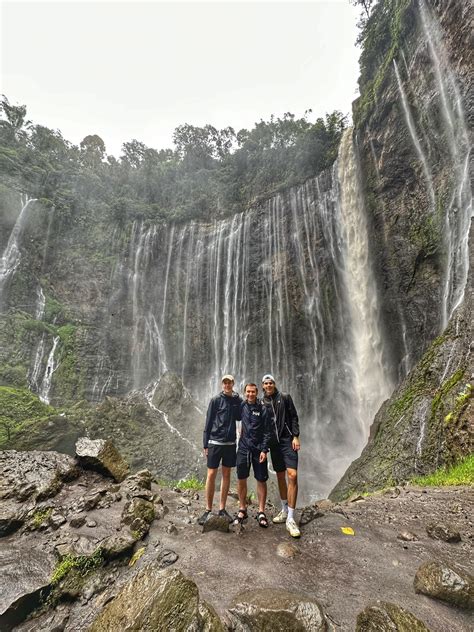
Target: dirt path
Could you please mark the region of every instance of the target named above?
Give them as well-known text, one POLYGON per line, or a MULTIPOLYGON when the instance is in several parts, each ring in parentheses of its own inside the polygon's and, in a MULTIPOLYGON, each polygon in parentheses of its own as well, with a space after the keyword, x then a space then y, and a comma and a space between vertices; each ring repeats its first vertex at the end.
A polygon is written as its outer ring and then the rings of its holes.
MULTIPOLYGON (((357 614, 376 599, 393 602, 407 609, 424 622, 432 632, 467 631, 472 629, 472 620, 469 614, 414 592, 413 581, 417 568, 428 559, 439 559, 456 564, 472 573, 473 516, 474 492, 473 488, 423 489, 406 487, 389 491, 382 495, 340 505, 318 512, 304 512, 303 522, 320 513, 301 528, 301 540, 291 540, 283 525, 272 525, 267 529, 260 528, 254 518, 256 510, 251 509, 248 523, 242 535, 214 531, 204 534, 195 521, 204 509, 202 499, 162 489, 163 501, 170 511, 163 520, 155 522, 150 533, 150 544, 157 541, 180 554, 176 566, 197 583, 202 597, 213 605, 223 618, 235 595, 241 591, 256 588, 283 588, 305 593, 317 599, 337 630, 354 630, 357 614), (447 524, 460 532, 462 540, 458 543, 448 543, 432 539, 427 535, 426 526, 433 522, 447 524), (283 543, 294 545, 294 557, 286 559, 277 555, 277 547, 283 543), (410 531, 418 537, 416 541, 402 541, 396 537, 403 531, 410 531), (355 535, 345 535, 340 527, 352 527, 355 535), (171 523, 176 526, 177 533, 167 533, 171 523)), ((231 513, 238 509, 237 501, 231 499, 228 508, 231 513)))

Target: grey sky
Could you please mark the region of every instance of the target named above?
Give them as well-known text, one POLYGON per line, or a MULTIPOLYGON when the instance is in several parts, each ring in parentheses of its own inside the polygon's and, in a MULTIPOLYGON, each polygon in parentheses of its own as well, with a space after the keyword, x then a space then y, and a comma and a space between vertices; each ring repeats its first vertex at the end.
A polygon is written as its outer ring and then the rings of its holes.
POLYGON ((119 156, 121 144, 135 138, 156 149, 172 146, 172 131, 180 124, 233 126, 237 131, 273 114, 280 116, 288 110, 301 117, 307 108, 313 108, 312 120, 336 108, 349 114, 352 100, 357 96, 358 52, 355 45, 358 11, 345 0, 326 0, 307 2, 121 2, 113 1, 91 2, 25 2, 18 0, 1 2, 1 90, 12 103, 27 104, 29 120, 61 131, 65 138, 76 144, 86 135, 95 133, 102 137, 109 153, 119 156))

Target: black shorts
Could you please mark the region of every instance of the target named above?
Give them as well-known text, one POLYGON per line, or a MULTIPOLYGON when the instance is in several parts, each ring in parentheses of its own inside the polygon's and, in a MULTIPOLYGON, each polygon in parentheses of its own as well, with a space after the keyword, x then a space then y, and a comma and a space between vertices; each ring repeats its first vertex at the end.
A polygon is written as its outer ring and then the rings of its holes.
POLYGON ((292 437, 281 437, 278 443, 272 443, 270 446, 270 450, 273 470, 276 472, 281 472, 287 469, 293 469, 297 470, 298 466, 298 452, 292 449, 292 437))
POLYGON ((265 482, 268 478, 268 469, 267 460, 261 463, 259 462, 260 452, 258 451, 252 451, 246 448, 242 449, 239 448, 237 455, 237 478, 241 480, 249 478, 250 468, 250 464, 252 463, 253 470, 255 479, 260 482, 265 482))
POLYGON ((236 463, 236 448, 235 444, 229 445, 222 445, 208 444, 207 467, 211 469, 217 469, 222 459, 222 465, 226 467, 235 467, 236 463))

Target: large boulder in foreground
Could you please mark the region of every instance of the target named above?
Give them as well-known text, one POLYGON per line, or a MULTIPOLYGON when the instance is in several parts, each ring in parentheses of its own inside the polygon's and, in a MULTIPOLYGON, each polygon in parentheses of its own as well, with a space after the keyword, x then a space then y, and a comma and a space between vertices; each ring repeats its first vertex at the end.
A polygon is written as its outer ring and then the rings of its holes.
POLYGON ((294 632, 324 632, 328 630, 328 624, 321 607, 316 600, 304 595, 276 589, 259 589, 255 590, 242 592, 234 598, 232 606, 229 610, 231 618, 237 632, 250 632, 254 630, 277 632, 286 632, 290 630, 294 632))
POLYGON ((120 482, 124 480, 129 473, 129 466, 117 450, 111 441, 102 439, 92 440, 86 437, 81 437, 76 444, 76 455, 80 463, 84 468, 88 468, 99 472, 107 476, 111 476, 115 481, 120 482))
POLYGON ((159 566, 153 563, 140 570, 135 576, 102 611, 89 629, 89 632, 135 631, 166 632, 170 630, 186 630, 222 632, 224 629, 217 615, 209 605, 200 602, 198 588, 194 582, 186 578, 177 570, 159 570, 159 566))
POLYGON ((429 628, 412 614, 398 605, 386 602, 378 602, 376 604, 369 606, 357 616, 356 632, 429 632, 429 628))
POLYGON ((55 563, 55 559, 53 554, 42 549, 38 540, 26 539, 18 542, 9 542, 7 546, 0 547, 0 567, 2 571, 2 588, 0 592, 0 630, 8 630, 24 618, 24 610, 29 611, 34 605, 38 605, 41 591, 50 585, 51 577, 55 563))
POLYGON ((420 566, 415 576, 414 585, 415 591, 445 602, 451 605, 470 610, 474 610, 474 577, 466 571, 438 561, 432 561, 424 563, 420 566))

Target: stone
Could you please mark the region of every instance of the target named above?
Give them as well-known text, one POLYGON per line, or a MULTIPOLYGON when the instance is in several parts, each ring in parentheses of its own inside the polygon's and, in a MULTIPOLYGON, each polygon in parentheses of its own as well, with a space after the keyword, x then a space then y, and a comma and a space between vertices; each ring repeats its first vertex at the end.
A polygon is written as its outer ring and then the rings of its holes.
POLYGON ((229 533, 229 524, 228 520, 224 517, 211 514, 206 521, 203 526, 202 533, 206 533, 215 530, 225 533, 229 533))
POLYGON ((149 531, 150 525, 153 521, 155 517, 155 507, 153 503, 138 497, 134 497, 131 501, 126 504, 123 510, 121 520, 122 524, 129 525, 130 531, 139 533, 140 538, 149 531))
POLYGON ((314 599, 305 595, 277 589, 254 589, 256 590, 242 592, 233 599, 232 606, 229 610, 230 617, 236 632, 251 632, 255 630, 266 630, 273 632, 326 632, 329 628, 327 620, 319 603, 314 599))
POLYGON ((222 624, 217 616, 207 604, 200 604, 198 588, 194 582, 184 577, 180 571, 173 569, 160 570, 155 562, 139 570, 130 582, 125 585, 113 600, 106 605, 89 628, 89 632, 104 632, 112 630, 140 630, 144 632, 168 632, 172 630, 214 630, 218 632, 224 631, 222 624))
POLYGON ((69 523, 72 528, 79 528, 85 524, 86 520, 86 516, 81 514, 75 514, 69 519, 69 523))
POLYGON ((172 523, 169 523, 166 528, 166 532, 169 534, 176 535, 178 534, 178 530, 176 526, 172 523))
POLYGON ((466 571, 439 561, 430 561, 421 565, 417 570, 414 582, 415 592, 424 594, 428 596, 445 602, 451 605, 470 610, 474 610, 474 578, 466 571))
POLYGON ((3 474, 0 478, 0 500, 10 499, 23 502, 29 499, 39 501, 57 495, 64 482, 72 480, 78 476, 79 472, 75 460, 70 456, 53 452, 42 452, 38 451, 24 452, 19 452, 12 450, 0 451, 0 470, 3 474))
POLYGON ((160 568, 165 568, 175 563, 179 558, 178 554, 174 551, 169 549, 164 549, 157 555, 157 560, 160 568))
POLYGON ((285 559, 291 559, 295 557, 300 552, 297 546, 291 542, 285 541, 280 543, 277 547, 277 555, 285 559))
POLYGON ((418 619, 411 613, 398 605, 391 603, 378 601, 377 603, 369 606, 357 615, 356 632, 429 632, 429 630, 422 621, 418 619))
POLYGON ((308 524, 317 518, 324 516, 324 512, 319 510, 318 506, 308 506, 310 507, 305 507, 302 511, 299 523, 302 527, 303 526, 308 524))
POLYGON ((22 538, 21 542, 10 542, 8 546, 0 547, 0 566, 2 570, 2 588, 0 592, 0 630, 10 629, 25 618, 29 611, 38 603, 40 592, 50 584, 50 580, 56 561, 54 555, 43 550, 39 547, 37 538, 33 536, 26 538, 22 538))
POLYGON ((123 555, 131 550, 135 544, 136 540, 129 532, 124 532, 110 536, 101 541, 100 545, 105 558, 108 559, 112 559, 123 555))
POLYGON ((397 538, 403 541, 417 541, 418 537, 413 533, 405 530, 405 531, 400 532, 397 536, 397 538))
POLYGON ((447 542, 461 542, 461 537, 460 533, 451 526, 439 523, 432 523, 426 527, 427 534, 434 539, 441 540, 447 542))
POLYGON ((129 466, 117 450, 110 440, 92 440, 86 437, 81 437, 76 443, 76 455, 80 463, 83 467, 97 471, 107 476, 111 476, 115 481, 120 482, 124 480, 129 473, 129 466))
POLYGON ((58 511, 54 510, 53 510, 49 518, 49 522, 50 526, 54 529, 58 529, 61 526, 67 522, 67 521, 63 514, 58 511))

